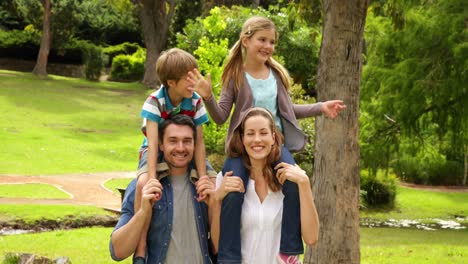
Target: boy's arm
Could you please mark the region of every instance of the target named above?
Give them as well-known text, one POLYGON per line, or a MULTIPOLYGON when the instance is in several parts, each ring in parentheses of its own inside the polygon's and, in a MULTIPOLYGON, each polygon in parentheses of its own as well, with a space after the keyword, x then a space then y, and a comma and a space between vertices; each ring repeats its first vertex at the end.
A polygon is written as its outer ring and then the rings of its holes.
POLYGON ((148 170, 148 179, 156 179, 156 168, 158 152, 158 123, 155 122, 150 120, 147 120, 146 129, 147 138, 148 142, 148 158, 147 162, 148 170))
POLYGON ((194 157, 198 175, 200 177, 207 175, 206 164, 206 154, 204 141, 203 136, 203 130, 202 125, 198 125, 196 129, 197 129, 197 136, 196 140, 194 157))

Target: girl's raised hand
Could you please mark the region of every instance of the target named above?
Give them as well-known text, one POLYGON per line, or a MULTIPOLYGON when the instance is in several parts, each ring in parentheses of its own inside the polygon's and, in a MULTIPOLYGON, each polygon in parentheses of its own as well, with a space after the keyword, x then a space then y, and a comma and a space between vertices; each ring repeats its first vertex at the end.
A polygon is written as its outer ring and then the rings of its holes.
POLYGON ((210 99, 212 95, 212 91, 211 76, 209 73, 206 78, 195 68, 189 72, 188 72, 186 80, 193 84, 193 88, 189 89, 193 91, 198 93, 205 100, 206 100, 210 99))
POLYGON ((346 106, 342 100, 328 100, 330 101, 323 102, 322 105, 322 112, 328 117, 333 119, 337 117, 340 111, 346 108, 346 106))

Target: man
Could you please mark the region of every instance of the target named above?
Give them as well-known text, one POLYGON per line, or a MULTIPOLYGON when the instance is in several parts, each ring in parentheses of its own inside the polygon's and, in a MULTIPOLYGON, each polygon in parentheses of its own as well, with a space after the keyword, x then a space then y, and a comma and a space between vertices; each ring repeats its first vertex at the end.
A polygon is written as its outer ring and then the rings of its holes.
POLYGON ((208 240, 208 205, 213 204, 211 194, 214 190, 214 185, 206 175, 199 179, 191 161, 194 155, 196 132, 196 127, 191 118, 184 115, 175 115, 161 124, 158 135, 161 140, 160 149, 165 160, 157 166, 158 174, 158 179, 151 179, 143 186, 140 210, 133 212, 135 181, 129 184, 122 207, 122 215, 111 236, 110 245, 110 252, 113 260, 121 260, 131 255, 135 250, 145 223, 149 223, 150 227, 147 236, 147 258, 136 257, 133 263, 211 263, 208 240), (200 203, 197 198, 197 193, 206 198, 200 203))

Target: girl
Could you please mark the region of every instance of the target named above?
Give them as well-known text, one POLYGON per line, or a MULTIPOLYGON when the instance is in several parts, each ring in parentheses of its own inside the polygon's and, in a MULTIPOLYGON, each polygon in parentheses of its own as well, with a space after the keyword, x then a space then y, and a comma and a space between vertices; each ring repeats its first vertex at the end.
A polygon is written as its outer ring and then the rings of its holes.
MULTIPOLYGON (((243 25, 240 37, 231 50, 222 75, 222 82, 223 86, 218 104, 212 93, 211 82, 209 75, 207 80, 196 70, 189 73, 188 78, 199 84, 195 90, 203 97, 205 105, 213 121, 219 124, 224 123, 230 115, 234 104, 236 105, 231 118, 226 143, 226 150, 235 130, 239 127, 243 115, 251 108, 255 106, 267 108, 273 115, 275 123, 279 130, 283 132, 285 139, 279 162, 295 163, 290 152, 298 151, 304 148, 308 138, 300 129, 296 118, 304 118, 324 114, 328 117, 335 118, 341 110, 346 107, 341 100, 333 100, 320 103, 305 105, 299 105, 293 104, 289 96, 290 78, 286 69, 272 58, 278 37, 274 23, 270 19, 255 16, 248 19, 243 25)), ((240 262, 240 216, 244 195, 231 193, 223 199, 220 223, 221 227, 218 260, 229 262, 240 262)), ((303 253, 303 246, 301 238, 299 197, 297 185, 285 180, 282 190, 285 195, 281 236, 281 244, 279 257, 283 259, 303 253)), ((244 186, 248 186, 248 173, 240 158, 229 160, 223 168, 223 172, 233 171, 233 174, 242 178, 244 186)))

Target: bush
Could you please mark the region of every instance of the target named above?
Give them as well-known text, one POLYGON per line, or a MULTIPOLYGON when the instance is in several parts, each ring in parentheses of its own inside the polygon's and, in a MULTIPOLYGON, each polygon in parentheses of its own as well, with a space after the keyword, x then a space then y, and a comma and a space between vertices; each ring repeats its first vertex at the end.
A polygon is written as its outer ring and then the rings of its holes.
POLYGON ((396 189, 397 181, 395 175, 388 175, 383 171, 378 171, 376 175, 372 175, 367 171, 361 171, 360 179, 361 181, 360 188, 363 192, 364 203, 369 207, 388 206, 393 208, 396 195, 396 189))
POLYGON ((111 75, 111 79, 115 81, 136 81, 140 80, 143 76, 144 72, 144 64, 145 60, 146 52, 143 48, 139 48, 136 52, 131 55, 118 55, 114 58, 112 62, 111 75))
POLYGON ((114 58, 118 55, 131 55, 138 51, 141 47, 136 43, 133 43, 125 42, 120 44, 103 48, 103 52, 104 54, 107 58, 105 62, 106 67, 107 66, 111 66, 111 64, 114 58))
POLYGON ((404 181, 418 184, 437 185, 458 185, 462 183, 463 173, 463 165, 461 162, 448 160, 445 155, 441 154, 437 149, 429 146, 420 150, 414 155, 411 153, 405 153, 400 156, 399 159, 393 162, 392 166, 397 175, 404 181))
POLYGON ((101 70, 103 65, 103 55, 102 48, 93 44, 82 41, 82 51, 83 61, 85 65, 85 71, 86 79, 91 80, 98 80, 101 74, 101 70))

